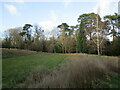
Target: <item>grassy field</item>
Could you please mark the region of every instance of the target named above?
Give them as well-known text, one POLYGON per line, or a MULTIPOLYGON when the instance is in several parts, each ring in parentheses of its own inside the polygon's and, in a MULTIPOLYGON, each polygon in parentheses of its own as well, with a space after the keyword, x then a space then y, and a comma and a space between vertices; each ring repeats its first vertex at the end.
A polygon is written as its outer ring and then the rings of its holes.
POLYGON ((2 62, 3 68, 3 88, 10 88, 8 87, 19 88, 23 87, 26 88, 78 88, 76 87, 83 88, 98 88, 102 87, 107 88, 118 88, 120 85, 118 82, 120 81, 120 79, 118 63, 119 62, 118 57, 98 56, 94 55, 80 54, 58 54, 42 53, 38 53, 29 51, 17 50, 8 50, 4 49, 3 52, 3 58, 2 62), (10 52, 10 56, 9 54, 10 52))
MULTIPOLYGON (((67 56, 63 55, 54 55, 39 53, 40 54, 33 55, 23 56, 15 55, 14 57, 8 58, 4 58, 2 62, 3 68, 2 67, 3 71, 3 87, 15 87, 18 85, 16 84, 22 83, 25 79, 30 73, 31 72, 38 68, 41 68, 54 69, 58 67, 60 63, 64 62, 65 61, 67 56)), ((12 53, 14 53, 13 50, 12 53)))
POLYGON ((38 53, 33 51, 28 50, 24 50, 10 49, 3 49, 5 48, 1 49, 3 50, 0 49, 1 52, 2 50, 2 56, 3 59, 7 58, 16 57, 23 56, 34 55, 38 53))

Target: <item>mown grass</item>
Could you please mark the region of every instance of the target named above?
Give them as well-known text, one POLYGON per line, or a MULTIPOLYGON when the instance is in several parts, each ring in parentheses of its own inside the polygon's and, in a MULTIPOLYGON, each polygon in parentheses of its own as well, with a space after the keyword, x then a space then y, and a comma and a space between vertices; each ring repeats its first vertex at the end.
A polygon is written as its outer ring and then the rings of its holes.
POLYGON ((3 68, 3 74, 2 72, 3 78, 2 76, 3 81, 2 79, 3 83, 1 84, 3 84, 3 88, 12 87, 16 87, 17 85, 18 84, 24 82, 25 79, 30 73, 31 72, 38 67, 44 67, 48 69, 53 69, 58 67, 60 63, 64 62, 65 61, 67 56, 63 55, 56 55, 42 54, 39 54, 35 55, 26 56, 16 57, 3 59, 2 63, 3 67, 2 70, 3 68))

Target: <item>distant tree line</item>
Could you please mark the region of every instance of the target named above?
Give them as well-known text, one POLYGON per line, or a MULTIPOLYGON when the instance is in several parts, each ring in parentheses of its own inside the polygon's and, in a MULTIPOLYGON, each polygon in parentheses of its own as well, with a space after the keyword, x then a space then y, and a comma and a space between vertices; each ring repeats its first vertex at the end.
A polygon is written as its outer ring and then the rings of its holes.
POLYGON ((36 51, 46 52, 55 53, 86 53, 90 54, 107 55, 111 55, 116 56, 120 55, 120 16, 116 13, 113 15, 108 15, 104 17, 104 21, 98 14, 93 13, 89 13, 87 14, 83 14, 79 16, 77 20, 78 22, 78 24, 74 26, 70 26, 66 23, 62 23, 62 24, 57 26, 59 33, 57 36, 54 36, 54 35, 48 38, 44 33, 44 30, 38 25, 25 24, 23 27, 15 28, 6 30, 5 33, 6 36, 5 37, 3 41, 2 39, 2 47, 5 48, 9 48, 26 49, 36 51), (113 39, 111 41, 107 38, 110 37, 113 39))

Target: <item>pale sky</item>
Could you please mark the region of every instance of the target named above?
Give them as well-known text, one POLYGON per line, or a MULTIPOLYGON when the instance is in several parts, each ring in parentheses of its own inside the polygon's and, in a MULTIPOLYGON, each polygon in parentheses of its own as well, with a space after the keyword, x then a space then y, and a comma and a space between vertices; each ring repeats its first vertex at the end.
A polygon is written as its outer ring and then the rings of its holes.
POLYGON ((0 24, 0 37, 2 37, 3 31, 4 31, 10 28, 21 27, 23 27, 25 23, 33 24, 31 25, 37 24, 41 26, 42 26, 46 33, 48 33, 55 28, 60 24, 62 23, 66 23, 69 25, 76 25, 77 23, 77 19, 81 14, 88 13, 97 12, 97 9, 99 6, 100 10, 100 16, 103 17, 103 16, 111 14, 111 15, 118 12, 118 2, 119 0, 82 0, 1 0, 0 3, 0 24))

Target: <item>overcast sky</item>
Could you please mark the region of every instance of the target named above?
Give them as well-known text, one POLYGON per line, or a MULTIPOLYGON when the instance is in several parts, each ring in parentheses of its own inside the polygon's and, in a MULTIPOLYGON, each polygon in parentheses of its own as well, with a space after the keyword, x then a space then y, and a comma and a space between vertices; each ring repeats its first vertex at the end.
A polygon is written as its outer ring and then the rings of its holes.
POLYGON ((97 12, 97 8, 99 7, 100 9, 100 13, 101 17, 105 16, 106 15, 113 14, 116 12, 118 12, 118 0, 91 0, 91 2, 88 0, 53 0, 49 0, 49 3, 48 0, 42 1, 44 0, 2 0, 0 3, 0 24, 0 36, 2 36, 3 31, 8 29, 11 28, 20 27, 25 26, 23 25, 27 23, 32 24, 38 24, 44 28, 45 32, 49 32, 58 25, 62 23, 66 23, 69 25, 76 25, 77 23, 77 19, 81 14, 86 13, 97 12), (112 2, 113 1, 115 2, 112 2))

